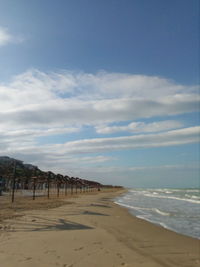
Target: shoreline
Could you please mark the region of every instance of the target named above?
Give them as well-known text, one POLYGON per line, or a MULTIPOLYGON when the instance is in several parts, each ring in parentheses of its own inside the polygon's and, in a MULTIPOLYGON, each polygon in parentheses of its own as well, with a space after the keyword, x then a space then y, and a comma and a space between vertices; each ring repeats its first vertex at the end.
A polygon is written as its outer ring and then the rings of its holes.
MULTIPOLYGON (((120 197, 120 196, 116 198, 116 202, 115 200, 114 203, 128 210, 128 211, 132 216, 143 220, 152 224, 163 228, 176 233, 184 236, 193 238, 199 240, 200 240, 200 239, 199 235, 196 235, 200 232, 196 231, 195 233, 187 230, 187 228, 185 232, 182 231, 182 228, 174 227, 174 228, 169 225, 167 221, 160 219, 159 221, 158 217, 155 217, 151 216, 151 212, 150 214, 150 218, 147 217, 147 219, 145 216, 149 215, 148 213, 144 213, 144 216, 143 213, 142 214, 140 210, 142 210, 148 207, 149 210, 156 210, 156 212, 165 216, 170 214, 171 211, 164 211, 163 212, 162 207, 150 206, 145 207, 143 206, 140 207, 140 204, 136 205, 137 207, 136 209, 134 206, 134 197, 132 200, 132 204, 131 202, 127 204, 127 203, 123 201, 123 195, 121 200, 120 197)), ((129 193, 129 190, 128 188, 126 192, 127 193, 129 193)), ((190 200, 183 200, 190 202, 190 200)), ((128 195, 124 194, 125 197, 128 195)), ((129 194, 129 198, 130 198, 130 194, 129 194)), ((178 199, 182 200, 181 198, 178 199)))
POLYGON ((103 267, 131 266, 142 267, 157 267, 161 266, 168 267, 184 267, 189 266, 194 267, 199 265, 200 261, 200 243, 198 239, 182 235, 158 226, 144 220, 138 218, 129 213, 128 209, 120 206, 113 202, 115 197, 127 191, 126 190, 115 192, 102 192, 94 194, 79 195, 75 198, 71 198, 66 199, 66 204, 56 208, 45 210, 30 210, 24 211, 22 216, 5 220, 3 222, 7 227, 4 231, 0 231, 0 261, 3 267, 13 267, 19 265, 22 267, 30 267, 34 266, 45 267, 61 266, 62 267, 103 267))

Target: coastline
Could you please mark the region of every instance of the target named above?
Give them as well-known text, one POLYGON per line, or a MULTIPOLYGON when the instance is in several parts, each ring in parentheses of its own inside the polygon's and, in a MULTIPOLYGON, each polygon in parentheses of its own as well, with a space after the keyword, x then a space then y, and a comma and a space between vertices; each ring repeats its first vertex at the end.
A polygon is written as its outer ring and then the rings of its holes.
POLYGON ((66 204, 56 208, 45 210, 31 210, 23 211, 23 216, 7 219, 2 222, 6 228, 0 232, 0 261, 3 267, 13 267, 18 265, 25 267, 39 266, 44 267, 58 266, 65 267, 96 267, 113 267, 117 266, 156 267, 161 266, 184 267, 189 266, 194 267, 199 265, 200 261, 200 241, 196 239, 179 234, 153 224, 133 216, 129 213, 128 209, 115 204, 113 199, 121 194, 126 192, 126 190, 114 192, 104 192, 74 196, 65 200, 66 204))
POLYGON ((115 203, 123 207, 127 208, 132 215, 136 217, 147 221, 156 225, 162 226, 164 228, 180 234, 199 239, 200 241, 199 230, 200 232, 199 223, 200 218, 199 209, 200 201, 197 188, 191 189, 165 189, 161 188, 155 189, 131 189, 125 194, 119 197, 117 197, 115 203))

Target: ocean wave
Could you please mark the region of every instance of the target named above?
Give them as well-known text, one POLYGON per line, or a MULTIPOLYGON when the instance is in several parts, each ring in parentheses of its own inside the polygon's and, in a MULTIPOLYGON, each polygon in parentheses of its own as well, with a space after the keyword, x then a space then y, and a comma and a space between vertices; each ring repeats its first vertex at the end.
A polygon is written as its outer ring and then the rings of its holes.
POLYGON ((187 190, 179 189, 175 190, 167 189, 158 189, 160 190, 152 189, 134 189, 136 190, 131 190, 125 195, 121 197, 117 198, 115 203, 120 205, 128 209, 131 214, 139 218, 161 226, 170 230, 194 237, 200 239, 199 236, 199 208, 200 200, 198 194, 199 190, 193 189, 192 190, 186 189, 187 190))
POLYGON ((200 196, 194 196, 193 194, 193 196, 186 194, 184 195, 189 198, 194 199, 200 200, 200 196))
POLYGON ((144 214, 148 216, 149 215, 150 215, 151 212, 155 212, 159 214, 159 215, 166 216, 170 216, 171 214, 160 210, 156 208, 147 208, 134 206, 120 202, 115 202, 115 203, 125 207, 128 208, 133 209, 139 211, 139 212, 144 214), (148 212, 143 212, 146 211, 148 212), (149 211, 150 213, 148 213, 149 211))
POLYGON ((136 217, 143 220, 147 221, 154 224, 159 225, 166 229, 171 230, 172 230, 169 226, 162 222, 154 220, 153 219, 146 216, 141 215, 137 215, 136 217))
POLYGON ((129 196, 124 196, 123 199, 127 200, 131 200, 132 198, 129 196))
POLYGON ((128 208, 134 209, 134 206, 133 206, 126 204, 123 203, 119 201, 115 201, 114 203, 128 208))
POLYGON ((198 196, 200 197, 200 190, 196 189, 148 189, 144 190, 130 190, 131 193, 135 193, 141 195, 148 194, 157 195, 161 195, 161 196, 169 194, 174 194, 174 196, 177 196, 186 195, 190 197, 193 196, 198 196), (197 194, 198 192, 199 194, 197 194))
POLYGON ((200 197, 196 196, 192 196, 191 198, 195 199, 199 199, 200 201, 200 197))
POLYGON ((200 189, 190 189, 186 190, 186 192, 191 192, 200 193, 200 189))
POLYGON ((197 204, 200 204, 200 200, 196 200, 189 198, 186 199, 186 198, 177 197, 173 196, 169 196, 157 195, 151 194, 147 193, 149 194, 144 194, 144 196, 158 198, 171 199, 183 201, 189 202, 197 204))
POLYGON ((170 216, 170 213, 165 212, 158 210, 160 209, 155 208, 152 210, 163 216, 170 216))
POLYGON ((149 215, 145 212, 144 211, 146 210, 151 211, 154 209, 148 208, 139 207, 127 204, 117 201, 115 202, 114 203, 127 208, 130 209, 138 211, 143 214, 145 215, 149 215))

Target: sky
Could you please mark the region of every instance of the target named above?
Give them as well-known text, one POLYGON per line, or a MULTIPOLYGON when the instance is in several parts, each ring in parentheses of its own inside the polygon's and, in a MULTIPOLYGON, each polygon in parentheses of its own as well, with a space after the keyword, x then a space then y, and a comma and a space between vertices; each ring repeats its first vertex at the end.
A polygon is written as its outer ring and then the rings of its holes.
POLYGON ((10 156, 38 166, 41 169, 76 177, 95 180, 104 184, 122 185, 128 187, 195 187, 200 185, 199 176, 199 151, 200 123, 199 112, 200 105, 199 82, 199 0, 193 0, 78 0, 28 0, 0 0, 0 156, 10 156))

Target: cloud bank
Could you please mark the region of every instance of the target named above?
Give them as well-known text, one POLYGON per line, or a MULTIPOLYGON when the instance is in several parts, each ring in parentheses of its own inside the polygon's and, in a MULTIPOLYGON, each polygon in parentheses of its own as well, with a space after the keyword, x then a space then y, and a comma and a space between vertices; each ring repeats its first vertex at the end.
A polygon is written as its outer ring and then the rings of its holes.
POLYGON ((52 73, 48 74, 35 70, 31 70, 13 78, 9 84, 0 84, 0 101, 1 107, 0 118, 0 122, 3 128, 7 129, 34 128, 47 128, 68 126, 75 125, 94 125, 107 124, 121 121, 136 120, 144 118, 159 117, 180 114, 199 110, 199 102, 200 98, 197 91, 197 87, 193 87, 178 85, 168 80, 162 78, 137 75, 110 73, 105 72, 94 74, 66 72, 62 73, 52 73))
MULTIPOLYGON (((47 73, 36 70, 29 70, 14 77, 7 83, 0 83, 0 154, 15 156, 39 165, 53 168, 68 169, 68 163, 81 165, 87 161, 91 164, 99 164, 115 160, 111 157, 103 155, 91 155, 97 153, 106 153, 112 151, 121 151, 142 148, 174 146, 199 142, 199 127, 195 125, 191 127, 185 127, 184 123, 177 120, 172 120, 173 116, 193 112, 198 112, 200 100, 197 86, 189 86, 178 84, 170 80, 155 76, 135 75, 129 74, 100 72, 95 74, 79 72, 65 71, 47 73), (38 141, 40 137, 51 137, 56 139, 45 145, 38 141), (85 131, 89 127, 92 138, 87 138, 85 131), (73 139, 73 134, 79 134, 79 138, 73 139), (113 136, 113 134, 123 134, 123 136, 113 136), (74 141, 67 141, 69 136, 74 141), (59 143, 59 136, 63 137, 59 143)), ((0 30, 0 45, 9 41, 9 35, 2 35, 0 30)))

